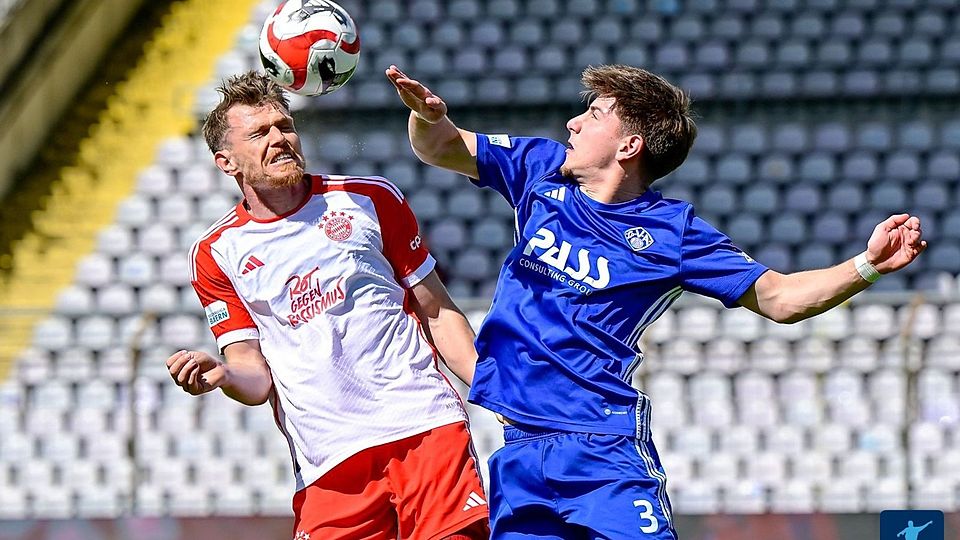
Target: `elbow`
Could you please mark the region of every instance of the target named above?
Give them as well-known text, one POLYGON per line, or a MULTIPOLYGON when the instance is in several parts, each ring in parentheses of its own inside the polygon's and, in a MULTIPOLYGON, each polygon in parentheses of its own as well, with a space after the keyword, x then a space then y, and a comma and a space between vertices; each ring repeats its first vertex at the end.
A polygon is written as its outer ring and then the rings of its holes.
POLYGON ((772 320, 780 324, 791 325, 802 321, 808 318, 809 315, 801 311, 789 309, 785 306, 781 306, 768 316, 772 320))
POLYGON ((788 315, 782 316, 772 319, 776 322, 780 324, 791 325, 802 321, 806 318, 800 314, 790 314, 788 315))

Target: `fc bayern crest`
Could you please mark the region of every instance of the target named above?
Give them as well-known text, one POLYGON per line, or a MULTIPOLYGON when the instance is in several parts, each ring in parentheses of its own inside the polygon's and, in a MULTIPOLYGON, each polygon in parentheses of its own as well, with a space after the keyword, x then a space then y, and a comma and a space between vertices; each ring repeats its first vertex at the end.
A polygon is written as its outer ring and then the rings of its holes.
POLYGON ((654 243, 654 240, 650 234, 642 227, 635 227, 625 231, 625 238, 633 251, 639 252, 648 248, 654 243))
POLYGON ((354 217, 344 212, 331 211, 324 214, 321 220, 320 226, 323 230, 329 239, 338 242, 348 239, 352 235, 353 229, 352 221, 354 217))

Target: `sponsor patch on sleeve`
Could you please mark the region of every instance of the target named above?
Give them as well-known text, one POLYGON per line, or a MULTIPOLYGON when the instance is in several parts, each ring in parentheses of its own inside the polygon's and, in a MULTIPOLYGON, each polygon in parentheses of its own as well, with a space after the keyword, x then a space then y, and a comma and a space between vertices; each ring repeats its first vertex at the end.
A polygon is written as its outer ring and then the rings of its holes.
POLYGON ((229 311, 225 302, 218 300, 205 307, 205 311, 208 324, 211 328, 229 319, 230 317, 229 311))
POLYGON ((507 148, 511 148, 512 144, 510 139, 508 135, 504 134, 494 134, 487 136, 490 144, 496 145, 507 148))

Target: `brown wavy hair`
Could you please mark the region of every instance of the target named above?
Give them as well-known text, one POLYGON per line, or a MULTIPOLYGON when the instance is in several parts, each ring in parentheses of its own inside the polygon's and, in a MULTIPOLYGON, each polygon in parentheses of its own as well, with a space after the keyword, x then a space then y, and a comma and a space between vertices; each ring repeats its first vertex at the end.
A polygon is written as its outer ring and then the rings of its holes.
POLYGON ((614 110, 621 122, 624 134, 639 134, 644 140, 643 162, 652 182, 676 169, 686 158, 697 134, 697 129, 691 108, 691 100, 687 94, 660 76, 639 68, 623 65, 589 66, 582 74, 581 80, 586 89, 582 96, 587 100, 599 97, 615 98, 614 110))

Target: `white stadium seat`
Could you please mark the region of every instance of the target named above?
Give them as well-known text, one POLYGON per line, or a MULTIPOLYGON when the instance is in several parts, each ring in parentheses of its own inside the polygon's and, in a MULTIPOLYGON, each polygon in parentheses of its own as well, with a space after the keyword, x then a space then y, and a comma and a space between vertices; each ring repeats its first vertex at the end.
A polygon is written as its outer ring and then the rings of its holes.
POLYGON ((813 489, 809 482, 804 479, 794 478, 772 488, 770 511, 774 512, 792 514, 812 513, 816 507, 813 489))
POLYGON ((836 478, 824 485, 820 493, 819 510, 823 512, 850 513, 860 513, 864 508, 862 489, 857 483, 845 481, 843 478, 836 478))
POLYGON ((832 340, 821 336, 813 336, 800 340, 796 345, 793 366, 797 369, 815 373, 823 373, 835 366, 837 355, 832 340))
POLYGON ((137 175, 136 191, 142 194, 160 196, 171 193, 175 190, 173 171, 169 167, 159 164, 155 164, 142 169, 137 175))
POLYGON ((796 478, 804 479, 815 485, 820 486, 824 486, 832 482, 835 478, 832 468, 830 454, 812 450, 811 451, 803 452, 790 458, 792 472, 791 477, 796 478))
POLYGON ((121 256, 130 252, 135 248, 134 235, 130 225, 116 223, 107 226, 98 233, 97 248, 97 252, 105 255, 116 256, 121 256))
POLYGON ((906 483, 899 479, 883 478, 885 479, 873 480, 867 484, 865 501, 867 510, 873 512, 878 512, 893 508, 907 508, 908 501, 906 483))

